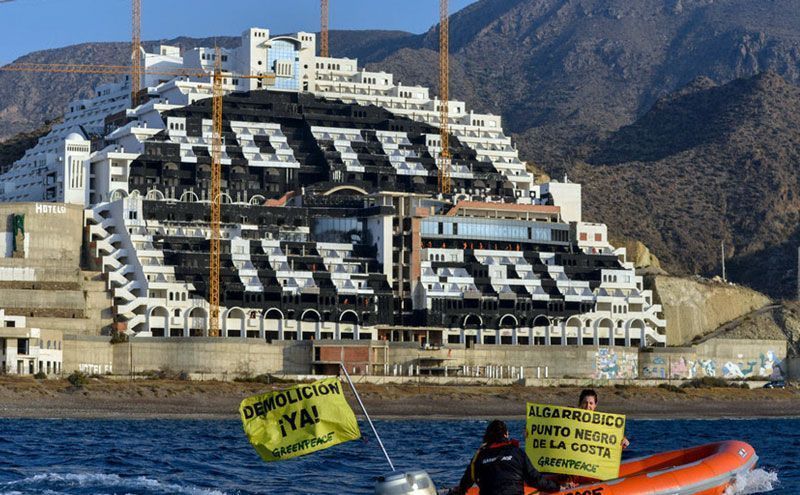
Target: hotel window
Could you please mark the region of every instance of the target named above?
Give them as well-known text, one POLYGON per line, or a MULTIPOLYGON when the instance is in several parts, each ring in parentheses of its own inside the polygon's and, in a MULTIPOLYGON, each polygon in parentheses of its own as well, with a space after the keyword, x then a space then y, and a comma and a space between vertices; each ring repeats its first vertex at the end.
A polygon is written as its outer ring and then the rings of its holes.
POLYGON ((596 233, 595 236, 595 241, 597 242, 601 242, 602 240, 602 234, 600 233, 596 233))
POLYGON ((583 232, 581 233, 580 234, 579 239, 582 241, 586 241, 587 239, 587 233, 583 232))

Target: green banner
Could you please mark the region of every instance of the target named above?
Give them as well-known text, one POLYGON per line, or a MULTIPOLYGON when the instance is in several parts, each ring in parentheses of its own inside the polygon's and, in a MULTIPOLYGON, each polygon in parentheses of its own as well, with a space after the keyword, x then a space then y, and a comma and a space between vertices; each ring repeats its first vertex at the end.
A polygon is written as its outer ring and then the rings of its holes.
POLYGON ((309 384, 298 385, 287 389, 250 397, 241 402, 240 411, 244 430, 253 446, 261 457, 268 462, 293 458, 319 451, 341 443, 360 438, 361 434, 354 414, 345 398, 342 385, 337 378, 328 378, 309 384))

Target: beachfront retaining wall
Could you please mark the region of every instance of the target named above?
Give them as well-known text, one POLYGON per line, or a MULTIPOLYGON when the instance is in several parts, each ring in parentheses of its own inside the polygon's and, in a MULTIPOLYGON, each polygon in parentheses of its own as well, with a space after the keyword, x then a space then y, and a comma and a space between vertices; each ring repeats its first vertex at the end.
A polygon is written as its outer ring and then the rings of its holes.
MULTIPOLYGON (((437 374, 447 367, 449 375, 501 379, 574 378, 600 380, 663 379, 689 379, 712 375, 731 379, 761 377, 767 379, 785 376, 791 364, 796 375, 800 374, 800 365, 786 360, 786 344, 782 341, 726 340, 716 339, 695 347, 640 349, 623 347, 475 345, 471 349, 459 344, 439 349, 423 349, 412 343, 392 343, 365 341, 349 342, 349 346, 362 346, 367 350, 380 350, 381 362, 372 360, 371 375, 407 375, 427 372, 425 368, 438 368, 437 374)), ((164 338, 133 338, 131 342, 111 345, 108 337, 84 337, 66 336, 64 340, 64 372, 79 370, 90 373, 134 374, 165 369, 215 377, 269 374, 309 374, 312 369, 312 341, 290 341, 267 343, 258 339, 164 338)), ((334 341, 317 341, 317 346, 336 345, 334 341)))
POLYGON ((786 364, 787 374, 786 378, 797 381, 800 380, 800 358, 796 357, 790 357, 785 360, 786 364))
POLYGON ((111 345, 109 337, 85 337, 65 336, 63 371, 67 373, 77 370, 92 374, 139 374, 150 371, 167 370, 208 375, 212 377, 237 376, 252 376, 269 373, 307 374, 311 365, 310 341, 287 341, 270 344, 257 339, 174 338, 168 339, 144 338, 133 338, 130 342, 111 345))
POLYGON ((690 379, 708 376, 732 379, 754 378, 775 379, 785 376, 787 365, 783 362, 786 358, 786 342, 777 340, 713 339, 693 347, 671 348, 655 348, 641 353, 639 359, 639 376, 644 379, 690 379))
POLYGON ((103 336, 87 336, 65 335, 63 339, 63 353, 62 372, 69 374, 74 371, 79 371, 89 374, 112 374, 119 371, 115 368, 113 350, 109 337, 103 336))
POLYGON ((396 364, 402 366, 403 374, 407 374, 408 369, 421 363, 439 360, 441 365, 449 368, 466 367, 468 376, 484 376, 488 368, 500 370, 500 377, 520 376, 519 369, 523 368, 522 377, 583 377, 599 379, 635 379, 638 374, 638 349, 624 347, 548 346, 477 345, 469 349, 462 345, 452 345, 447 348, 431 350, 408 344, 398 345, 391 343, 389 347, 388 360, 391 367, 396 364), (509 371, 508 367, 515 368, 513 372, 509 371))

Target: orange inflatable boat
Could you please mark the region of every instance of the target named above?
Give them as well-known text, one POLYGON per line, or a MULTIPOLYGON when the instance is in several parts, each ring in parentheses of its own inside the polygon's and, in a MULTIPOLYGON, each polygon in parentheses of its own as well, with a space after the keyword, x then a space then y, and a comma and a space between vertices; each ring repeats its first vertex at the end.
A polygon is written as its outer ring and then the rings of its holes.
MULTIPOLYGON (((753 448, 746 443, 738 441, 726 441, 686 449, 673 451, 625 461, 621 465, 618 479, 610 480, 583 485, 561 492, 562 495, 634 495, 638 494, 657 495, 722 495, 727 487, 731 485, 738 474, 744 473, 755 468, 758 458, 753 448)), ((534 488, 526 488, 525 495, 537 493, 534 488)), ((468 495, 479 495, 478 488, 469 490, 468 495)))

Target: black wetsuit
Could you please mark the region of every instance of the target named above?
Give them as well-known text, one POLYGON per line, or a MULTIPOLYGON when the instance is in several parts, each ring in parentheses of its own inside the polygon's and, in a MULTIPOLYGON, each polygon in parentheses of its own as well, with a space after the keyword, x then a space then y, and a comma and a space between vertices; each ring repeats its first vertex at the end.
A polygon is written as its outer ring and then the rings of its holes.
POLYGON ((517 441, 510 440, 504 442, 491 444, 481 447, 466 470, 459 484, 458 491, 465 493, 475 482, 479 486, 481 495, 524 495, 524 483, 547 492, 557 492, 560 488, 558 484, 544 477, 535 469, 517 441))

